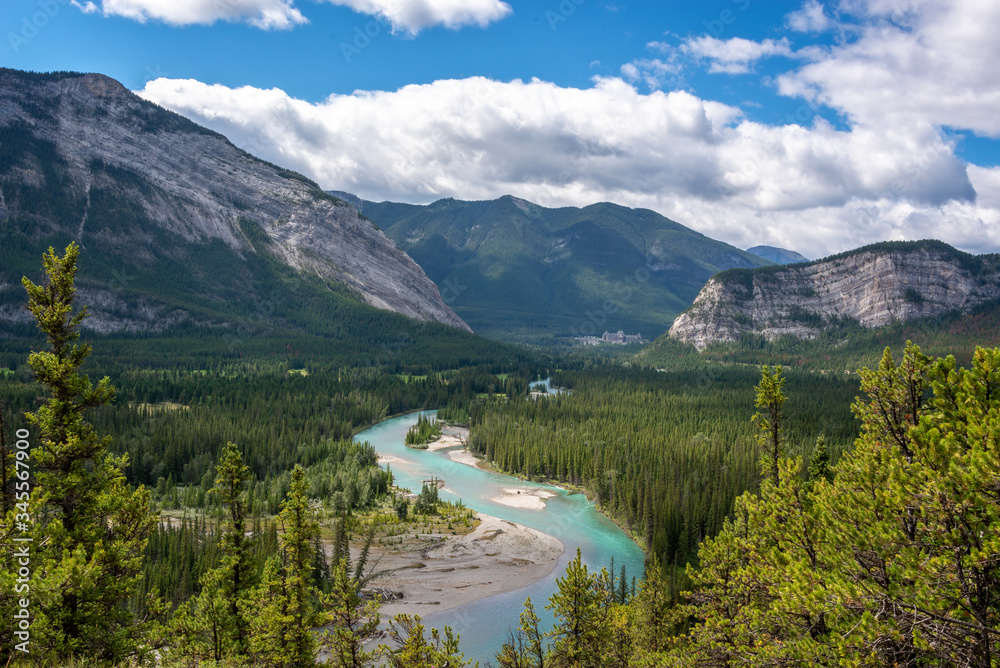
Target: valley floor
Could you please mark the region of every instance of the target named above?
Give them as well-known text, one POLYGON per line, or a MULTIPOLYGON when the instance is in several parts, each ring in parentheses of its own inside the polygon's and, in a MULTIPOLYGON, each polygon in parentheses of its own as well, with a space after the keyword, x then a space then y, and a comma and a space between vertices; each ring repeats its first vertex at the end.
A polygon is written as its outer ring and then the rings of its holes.
MULTIPOLYGON (((565 548, 561 542, 549 535, 513 522, 477 512, 480 523, 471 533, 460 536, 444 534, 421 534, 419 539, 410 539, 398 545, 378 549, 375 558, 380 559, 377 570, 390 569, 395 572, 372 584, 375 588, 402 595, 401 599, 384 601, 381 607, 383 617, 402 613, 426 615, 529 585, 549 575, 555 567, 565 548)), ((480 461, 463 448, 468 437, 468 428, 445 426, 441 437, 428 445, 428 450, 450 449, 448 455, 454 460, 475 467, 480 461)), ((513 487, 504 496, 493 500, 501 503, 544 509, 543 498, 513 487)), ((394 463, 400 461, 396 456, 380 454, 379 463, 394 463)))

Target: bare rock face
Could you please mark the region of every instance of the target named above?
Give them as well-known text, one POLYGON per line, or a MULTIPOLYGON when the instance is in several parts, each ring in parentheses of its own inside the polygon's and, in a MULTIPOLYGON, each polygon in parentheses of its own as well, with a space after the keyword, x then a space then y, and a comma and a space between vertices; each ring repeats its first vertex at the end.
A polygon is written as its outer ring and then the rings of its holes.
POLYGON ((0 224, 8 224, 15 215, 25 220, 30 211, 9 210, 21 184, 36 185, 58 179, 60 192, 80 207, 78 219, 72 212, 61 220, 33 220, 35 238, 68 233, 86 247, 92 240, 135 256, 145 254, 150 230, 137 225, 112 233, 88 220, 91 190, 107 186, 116 174, 114 185, 143 220, 191 245, 221 243, 246 259, 257 253, 246 232, 248 221, 263 230, 270 253, 289 266, 347 286, 365 303, 422 320, 439 322, 472 331, 443 301, 434 283, 392 240, 351 206, 324 193, 307 178, 258 159, 232 145, 226 138, 140 98, 104 75, 32 75, 11 70, 0 70, 0 127, 18 138, 55 147, 50 160, 26 159, 0 173, 0 224), (136 182, 123 191, 121 184, 131 179, 136 182))
POLYGON ((710 279, 690 309, 676 319, 668 333, 672 338, 691 343, 701 350, 711 343, 736 341, 743 334, 758 333, 770 340, 782 335, 811 338, 835 320, 850 320, 870 329, 889 323, 967 310, 985 301, 1000 297, 1000 271, 997 256, 971 256, 939 242, 895 242, 875 245, 803 265, 723 272, 710 279))

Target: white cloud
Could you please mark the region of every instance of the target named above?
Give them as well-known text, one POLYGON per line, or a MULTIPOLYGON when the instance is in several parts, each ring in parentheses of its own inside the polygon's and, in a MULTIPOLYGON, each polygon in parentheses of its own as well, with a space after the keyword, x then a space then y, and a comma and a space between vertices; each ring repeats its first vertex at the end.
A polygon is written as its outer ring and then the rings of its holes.
POLYGON ((824 6, 817 0, 807 0, 803 6, 798 10, 789 14, 787 17, 788 26, 793 30, 797 32, 810 33, 822 32, 831 26, 831 20, 825 13, 824 6))
MULTIPOLYGON (((173 25, 210 24, 220 21, 241 21, 262 29, 288 29, 298 24, 307 23, 307 19, 293 6, 293 0, 103 0, 101 8, 105 16, 120 16, 142 22, 153 20, 173 25)), ((82 9, 86 12, 94 3, 89 2, 82 9)))
POLYGON ((511 6, 500 0, 326 0, 334 4, 348 7, 358 12, 382 17, 391 23, 394 32, 404 32, 414 35, 426 28, 439 25, 454 29, 467 25, 476 25, 483 27, 492 22, 500 20, 512 12, 511 6))
POLYGON ((689 39, 680 46, 682 52, 711 61, 709 72, 735 74, 747 73, 755 62, 763 58, 775 56, 793 57, 793 55, 788 38, 783 38, 777 41, 770 39, 759 42, 738 37, 723 40, 707 35, 689 39))
POLYGON ((1000 24, 1000 3, 971 0, 873 0, 867 3, 855 1, 846 5, 861 22, 851 28, 857 37, 832 47, 809 50, 810 64, 778 78, 779 91, 785 95, 798 96, 832 107, 845 114, 851 123, 864 127, 890 129, 917 125, 966 129, 985 136, 1000 138, 1000 80, 991 64, 1000 62, 1000 41, 996 37, 996 26, 1000 24))
POLYGON ((487 199, 510 193, 548 206, 583 205, 603 200, 653 209, 706 234, 746 247, 764 241, 815 257, 887 238, 939 237, 973 251, 995 249, 1000 239, 998 207, 975 200, 980 183, 1000 200, 1000 179, 995 172, 976 171, 974 184, 946 136, 929 124, 891 129, 836 129, 821 120, 810 127, 765 125, 744 119, 740 110, 681 91, 641 93, 622 79, 601 77, 588 89, 567 88, 539 80, 502 82, 476 77, 407 86, 398 90, 336 95, 315 104, 291 98, 281 90, 211 86, 196 81, 159 79, 148 83, 141 95, 228 135, 236 144, 264 158, 305 173, 326 188, 349 190, 369 199, 426 202, 443 197, 487 199))
POLYGON ((76 7, 86 14, 89 14, 97 12, 99 8, 97 7, 95 3, 89 0, 82 5, 78 0, 71 0, 70 4, 76 7))
POLYGON ((679 84, 682 67, 676 58, 664 59, 639 59, 621 66, 620 71, 623 77, 631 83, 643 82, 650 90, 660 89, 670 84, 679 84))

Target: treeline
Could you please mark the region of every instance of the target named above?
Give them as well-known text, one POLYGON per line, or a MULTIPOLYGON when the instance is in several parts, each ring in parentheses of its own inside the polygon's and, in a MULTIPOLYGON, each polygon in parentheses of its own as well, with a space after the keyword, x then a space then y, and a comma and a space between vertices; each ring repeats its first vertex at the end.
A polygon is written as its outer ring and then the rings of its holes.
MULTIPOLYGON (((695 370, 664 372, 611 367, 555 374, 554 384, 571 389, 568 394, 475 406, 469 448, 504 472, 584 486, 610 516, 636 535, 662 563, 678 567, 676 587, 683 585, 683 566, 696 560, 699 542, 721 530, 735 498, 745 491, 758 489, 760 450, 753 437, 752 423, 754 386, 760 372, 754 367, 703 365, 695 370)), ((789 446, 792 452, 809 455, 819 435, 824 435, 835 458, 849 444, 858 425, 849 411, 857 381, 828 375, 799 373, 790 375, 789 446)))

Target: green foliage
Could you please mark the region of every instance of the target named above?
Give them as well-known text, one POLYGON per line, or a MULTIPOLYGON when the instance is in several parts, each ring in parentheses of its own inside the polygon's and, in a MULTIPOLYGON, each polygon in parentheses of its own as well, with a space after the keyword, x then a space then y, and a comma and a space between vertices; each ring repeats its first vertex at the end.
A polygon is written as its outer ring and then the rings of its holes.
POLYGON ((552 641, 548 654, 549 664, 554 667, 603 668, 608 665, 604 650, 608 642, 609 626, 607 622, 610 594, 604 586, 607 578, 606 571, 599 576, 589 572, 586 564, 582 563, 579 547, 575 558, 568 564, 564 576, 556 581, 558 590, 550 598, 550 603, 545 607, 551 610, 556 618, 556 624, 550 634, 552 641))
POLYGON ((782 376, 782 370, 780 366, 770 369, 766 364, 762 369, 761 381, 755 389, 756 393, 755 407, 759 409, 752 420, 757 426, 757 440, 764 457, 762 469, 770 474, 773 484, 778 485, 778 471, 780 459, 785 455, 784 438, 784 423, 783 408, 786 398, 782 391, 785 380, 782 376))
POLYGON ((431 420, 428 416, 420 415, 416 424, 409 429, 405 437, 405 444, 408 446, 426 449, 428 443, 441 435, 442 431, 441 426, 437 420, 431 420))
POLYGON ((435 514, 437 511, 437 505, 439 501, 438 488, 437 481, 432 479, 429 483, 423 483, 421 491, 413 505, 413 512, 417 514, 426 515, 435 514))
MULTIPOLYGON (((6 566, 0 577, 3 587, 0 603, 5 618, 14 619, 14 543, 15 511, 30 516, 30 525, 19 532, 31 538, 30 585, 32 620, 30 638, 30 653, 63 662, 77 655, 110 662, 140 656, 144 650, 140 640, 143 625, 133 617, 126 605, 142 574, 142 554, 155 519, 149 508, 149 493, 143 488, 130 490, 122 471, 128 459, 109 454, 110 437, 101 435, 86 419, 89 411, 114 399, 114 389, 106 377, 96 385, 78 371, 90 352, 90 345, 77 343, 79 326, 87 316, 86 306, 74 313, 76 263, 80 249, 71 243, 61 258, 51 248, 43 257, 46 281, 39 286, 25 278, 23 284, 29 295, 28 307, 48 341, 49 349, 32 353, 28 362, 38 381, 48 392, 38 409, 25 415, 38 443, 31 449, 31 466, 19 467, 18 499, 32 499, 7 513, 0 537, 6 566), (32 486, 26 472, 30 469, 35 480, 32 486)), ((3 625, 3 647, 13 648, 13 625, 3 625)))
POLYGON ((733 518, 716 537, 703 542, 699 555, 701 567, 690 575, 695 587, 681 612, 697 620, 687 635, 673 639, 678 648, 660 653, 658 665, 800 665, 995 666, 993 645, 1000 632, 998 603, 990 593, 1000 587, 1000 506, 997 502, 998 438, 1000 431, 1000 350, 978 349, 970 369, 958 369, 953 358, 932 359, 910 345, 898 366, 887 349, 877 368, 860 370, 865 399, 854 404, 863 427, 854 448, 826 473, 822 442, 817 444, 808 484, 800 477, 801 459, 781 460, 779 484, 764 480, 759 494, 746 493, 737 500, 733 518))
POLYGON ((332 626, 329 631, 322 635, 320 640, 322 647, 330 656, 329 664, 336 668, 367 668, 376 665, 379 650, 365 651, 364 642, 376 634, 380 623, 378 599, 366 600, 360 595, 358 582, 349 576, 349 564, 341 559, 334 569, 332 592, 330 598, 331 606, 327 620, 332 626))
POLYGON ((238 656, 246 653, 247 623, 239 608, 240 603, 254 584, 250 551, 246 536, 246 519, 247 515, 245 485, 250 476, 241 456, 234 443, 229 442, 223 451, 216 470, 215 485, 211 491, 217 495, 226 513, 220 543, 222 555, 218 578, 222 598, 229 603, 229 618, 227 626, 230 630, 227 646, 238 656))
POLYGON ((470 665, 459 650, 459 637, 455 635, 450 627, 445 627, 443 633, 431 628, 431 639, 426 638, 420 616, 400 614, 390 620, 386 633, 388 637, 397 647, 393 649, 386 645, 381 646, 381 657, 393 668, 462 668, 470 665))

